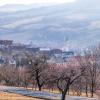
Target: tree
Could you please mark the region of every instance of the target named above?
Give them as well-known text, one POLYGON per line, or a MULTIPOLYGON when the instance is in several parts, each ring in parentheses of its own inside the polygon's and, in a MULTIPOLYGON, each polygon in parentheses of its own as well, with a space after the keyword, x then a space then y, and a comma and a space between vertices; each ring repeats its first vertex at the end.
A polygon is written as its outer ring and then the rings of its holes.
POLYGON ((47 59, 45 55, 40 55, 36 56, 35 57, 33 56, 29 57, 29 67, 30 65, 29 70, 30 75, 31 73, 31 78, 36 81, 37 85, 39 89, 40 92, 43 85, 44 85, 47 80, 48 70, 47 72, 48 68, 47 59))
POLYGON ((82 73, 83 71, 82 69, 80 73, 76 71, 78 70, 76 69, 64 69, 61 74, 61 75, 58 79, 57 85, 62 94, 62 99, 60 100, 65 100, 66 93, 67 93, 69 89, 73 82, 74 83, 81 75, 82 77, 82 73))
POLYGON ((6 83, 6 85, 15 86, 13 85, 17 86, 18 84, 18 78, 19 74, 18 76, 18 71, 15 66, 11 66, 6 64, 7 65, 2 65, 0 68, 0 73, 2 77, 2 81, 3 79, 6 83))
POLYGON ((100 69, 99 65, 100 65, 99 61, 100 59, 99 55, 98 57, 99 53, 96 51, 98 51, 96 47, 95 49, 90 49, 84 52, 84 56, 79 57, 79 59, 78 59, 80 64, 85 70, 83 76, 86 80, 86 95, 87 93, 88 86, 89 86, 91 94, 91 97, 93 97, 95 92, 97 83, 97 79, 99 75, 100 69), (88 83, 87 81, 88 79, 88 83))
POLYGON ((19 70, 19 76, 21 79, 20 84, 25 87, 27 88, 27 87, 30 82, 30 74, 29 74, 26 66, 22 67, 20 67, 19 70))
POLYGON ((55 80, 57 84, 57 86, 59 90, 62 95, 61 100, 65 100, 66 95, 69 90, 70 86, 78 79, 81 77, 84 71, 84 69, 82 67, 78 66, 71 66, 66 64, 66 67, 62 67, 62 65, 60 68, 56 66, 55 65, 56 69, 55 71, 52 75, 52 80, 55 80))

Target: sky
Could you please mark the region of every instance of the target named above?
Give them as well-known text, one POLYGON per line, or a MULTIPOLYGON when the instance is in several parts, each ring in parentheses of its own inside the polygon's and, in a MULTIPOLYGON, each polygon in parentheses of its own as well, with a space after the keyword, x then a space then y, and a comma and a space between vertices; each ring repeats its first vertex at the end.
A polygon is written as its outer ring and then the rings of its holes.
POLYGON ((33 4, 59 4, 71 2, 74 2, 76 0, 0 0, 0 6, 2 6, 8 4, 22 4, 26 5, 33 4))
POLYGON ((31 43, 31 41, 36 45, 51 46, 56 47, 60 47, 66 44, 65 37, 67 37, 70 45, 73 48, 82 48, 86 47, 100 43, 100 0, 0 0, 0 5, 7 5, 5 6, 0 7, 0 39, 5 39, 14 40, 14 42, 29 43, 31 43), (16 6, 10 4, 25 4, 23 5, 16 6), (38 4, 40 6, 39 7, 36 5, 36 9, 32 4, 38 4), (47 7, 40 7, 42 5, 47 5, 47 7), (48 6, 49 4, 54 5, 52 6, 48 6), (30 5, 28 6, 23 6, 25 5, 30 5), (10 5, 10 6, 8 5, 9 3, 10 5), (73 3, 68 3, 71 2, 73 3), (58 4, 60 5, 55 5, 58 4), (1 13, 4 12, 6 13, 1 13), (28 11, 27 9, 28 7, 28 11))

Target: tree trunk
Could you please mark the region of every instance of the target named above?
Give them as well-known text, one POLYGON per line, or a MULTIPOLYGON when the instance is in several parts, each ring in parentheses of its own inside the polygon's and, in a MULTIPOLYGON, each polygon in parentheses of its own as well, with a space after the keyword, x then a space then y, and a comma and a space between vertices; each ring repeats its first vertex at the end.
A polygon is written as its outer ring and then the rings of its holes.
POLYGON ((68 88, 68 92, 67 92, 69 96, 69 92, 70 92, 68 88))
POLYGON ((41 86, 39 86, 39 91, 41 91, 41 86))
POLYGON ((91 92, 91 98, 95 97, 94 96, 94 89, 92 85, 91 92))
POLYGON ((63 92, 62 91, 62 96, 61 100, 65 100, 66 98, 66 93, 68 92, 70 84, 70 79, 69 79, 67 84, 63 92))
POLYGON ((93 98, 94 94, 93 90, 92 92, 91 90, 91 98, 93 98))
POLYGON ((94 84, 92 79, 91 90, 91 96, 93 99, 94 93, 94 84))
POLYGON ((65 100, 66 96, 66 92, 62 92, 62 96, 61 100, 65 100))
POLYGON ((88 87, 86 82, 85 92, 87 97, 88 97, 88 87))

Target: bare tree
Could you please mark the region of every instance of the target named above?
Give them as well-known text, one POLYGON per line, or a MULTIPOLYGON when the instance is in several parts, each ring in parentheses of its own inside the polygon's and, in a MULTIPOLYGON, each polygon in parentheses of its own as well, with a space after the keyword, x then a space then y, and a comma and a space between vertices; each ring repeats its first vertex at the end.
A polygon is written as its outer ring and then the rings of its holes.
POLYGON ((84 69, 82 68, 80 68, 80 66, 75 67, 77 66, 73 66, 73 67, 68 65, 68 67, 66 64, 66 67, 62 67, 62 65, 60 68, 55 66, 56 68, 55 72, 53 73, 52 74, 52 79, 55 80, 56 84, 57 82, 57 86, 59 90, 62 95, 61 100, 65 100, 67 92, 68 92, 70 87, 77 79, 81 77, 84 71, 84 69))
POLYGON ((47 70, 48 68, 47 59, 45 55, 39 55, 37 56, 34 57, 34 56, 29 57, 29 64, 30 68, 29 71, 31 75, 31 78, 36 81, 37 85, 39 89, 40 92, 43 85, 44 85, 47 79, 48 71, 47 70))
POLYGON ((17 71, 15 66, 5 65, 3 65, 0 67, 1 71, 0 73, 2 77, 2 81, 3 79, 6 83, 6 85, 13 85, 11 86, 16 85, 17 85, 18 80, 16 79, 18 79, 17 76, 18 78, 17 74, 18 76, 17 71))
POLYGON ((87 94, 87 89, 90 88, 91 96, 92 98, 94 94, 96 89, 97 79, 99 74, 100 68, 99 70, 100 66, 99 68, 99 62, 98 61, 100 60, 98 56, 97 50, 96 47, 94 51, 94 49, 92 49, 85 51, 83 56, 79 57, 79 59, 78 59, 80 64, 85 70, 83 75, 86 80, 86 96, 87 94), (88 79, 88 83, 87 81, 88 79))
POLYGON ((57 83, 59 84, 57 85, 59 89, 62 93, 62 99, 60 100, 65 100, 66 93, 67 93, 69 89, 73 82, 79 78, 82 74, 83 70, 79 73, 79 71, 78 73, 76 69, 70 69, 69 72, 67 68, 65 72, 65 68, 62 74, 59 78, 57 83))
POLYGON ((76 92, 77 94, 77 96, 81 96, 82 95, 83 85, 83 80, 82 76, 76 80, 72 85, 71 88, 71 92, 73 89, 73 94, 74 96, 76 92))

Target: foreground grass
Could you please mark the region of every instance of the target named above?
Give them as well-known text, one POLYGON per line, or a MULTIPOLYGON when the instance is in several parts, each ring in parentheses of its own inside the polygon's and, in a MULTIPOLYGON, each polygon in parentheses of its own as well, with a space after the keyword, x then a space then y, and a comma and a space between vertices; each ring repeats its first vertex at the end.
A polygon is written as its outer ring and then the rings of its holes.
POLYGON ((40 99, 28 97, 16 94, 12 93, 2 92, 0 92, 0 100, 42 100, 44 99, 40 99))

